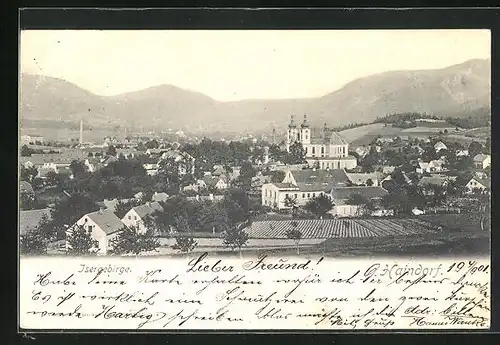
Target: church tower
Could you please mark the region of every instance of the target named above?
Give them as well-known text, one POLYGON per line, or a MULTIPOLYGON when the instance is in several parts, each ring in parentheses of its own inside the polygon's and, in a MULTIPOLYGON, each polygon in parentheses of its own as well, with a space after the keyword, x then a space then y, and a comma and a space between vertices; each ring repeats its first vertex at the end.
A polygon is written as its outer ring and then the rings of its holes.
POLYGON ((308 121, 307 120, 307 115, 305 114, 304 113, 303 122, 301 125, 301 141, 302 145, 309 145, 311 142, 311 135, 308 121))
POLYGON ((294 114, 292 114, 291 117, 290 123, 288 126, 287 138, 286 143, 286 148, 288 152, 290 147, 294 142, 299 141, 299 143, 301 139, 300 132, 297 127, 295 123, 294 114))

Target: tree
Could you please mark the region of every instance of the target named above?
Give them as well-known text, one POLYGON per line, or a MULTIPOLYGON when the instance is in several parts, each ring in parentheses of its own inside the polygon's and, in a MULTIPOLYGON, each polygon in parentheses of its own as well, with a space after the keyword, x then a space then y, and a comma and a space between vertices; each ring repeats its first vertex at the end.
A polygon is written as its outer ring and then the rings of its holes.
POLYGON ((35 228, 33 229, 29 229, 25 234, 21 236, 20 241, 20 253, 27 255, 41 255, 46 254, 48 241, 42 232, 39 229, 35 228))
POLYGON ((297 255, 300 255, 299 244, 300 241, 303 235, 301 231, 297 229, 298 225, 298 221, 292 221, 291 224, 292 228, 286 231, 286 234, 287 238, 291 239, 295 242, 297 251, 297 255))
POLYGON ((296 197, 293 197, 293 199, 290 195, 286 195, 285 199, 284 200, 284 206, 292 210, 292 213, 295 217, 298 207, 298 201, 296 197))
POLYGON ((306 151, 303 146, 300 142, 294 142, 289 148, 289 153, 287 159, 286 164, 300 164, 305 163, 305 159, 306 151))
POLYGON ((476 196, 476 200, 474 200, 472 204, 469 208, 471 210, 469 216, 479 222, 481 230, 483 231, 488 228, 491 231, 491 199, 487 193, 483 193, 476 196))
POLYGON ((49 185, 54 186, 60 186, 62 183, 62 179, 60 175, 54 171, 49 171, 46 175, 46 181, 49 185))
POLYGON ((122 219, 130 209, 134 207, 139 206, 140 202, 139 201, 135 199, 128 200, 130 201, 125 202, 121 200, 116 204, 114 214, 120 219, 122 219))
POLYGON ((183 253, 187 253, 192 251, 199 244, 191 237, 185 237, 181 236, 183 237, 176 237, 176 243, 170 247, 172 247, 172 249, 177 250, 183 253))
POLYGON ((366 186, 373 186, 374 183, 372 179, 368 179, 366 182, 366 186))
POLYGON ((242 253, 241 248, 248 243, 248 233, 243 229, 250 224, 248 222, 244 222, 228 229, 222 233, 223 243, 224 247, 228 247, 232 250, 238 249, 240 254, 240 258, 242 258, 242 253))
POLYGON ((75 225, 70 231, 67 236, 68 249, 67 253, 75 255, 89 255, 97 253, 98 249, 98 241, 92 238, 91 232, 83 227, 85 226, 75 225))
POLYGON ((26 166, 21 166, 20 176, 22 181, 26 181, 32 183, 38 174, 38 171, 36 167, 35 166, 31 166, 25 167, 26 166))
POLYGON ((281 170, 271 171, 271 182, 274 183, 281 183, 284 179, 286 175, 287 174, 283 171, 281 170))
POLYGON ((473 158, 483 150, 483 146, 478 142, 474 141, 472 141, 468 148, 469 156, 469 157, 473 158))
POLYGON ((29 157, 36 151, 30 148, 26 145, 24 145, 21 147, 21 151, 20 153, 21 157, 29 157))
POLYGON ((86 168, 85 164, 81 161, 77 160, 73 160, 70 164, 70 170, 71 170, 74 177, 77 178, 83 177, 86 172, 86 168))
POLYGON ((145 147, 148 149, 157 149, 159 146, 159 144, 157 140, 156 139, 152 139, 154 140, 151 140, 147 142, 146 141, 145 147))
POLYGON ((159 240, 154 237, 154 231, 148 227, 145 232, 141 232, 137 226, 127 226, 118 234, 119 235, 110 241, 111 252, 116 255, 127 254, 139 255, 141 252, 156 251, 160 244, 159 240))
POLYGON ((117 151, 115 146, 111 145, 107 148, 106 154, 107 156, 111 156, 115 157, 117 155, 117 151))
POLYGON ((66 229, 80 219, 84 215, 99 210, 99 208, 89 197, 79 194, 75 194, 66 199, 58 202, 57 202, 51 211, 52 221, 54 228, 57 233, 59 238, 63 237, 66 229))
POLYGON ((329 197, 324 194, 319 195, 319 196, 312 198, 306 203, 305 208, 305 209, 314 214, 318 217, 322 217, 326 215, 328 211, 330 211, 334 205, 332 201, 329 197))

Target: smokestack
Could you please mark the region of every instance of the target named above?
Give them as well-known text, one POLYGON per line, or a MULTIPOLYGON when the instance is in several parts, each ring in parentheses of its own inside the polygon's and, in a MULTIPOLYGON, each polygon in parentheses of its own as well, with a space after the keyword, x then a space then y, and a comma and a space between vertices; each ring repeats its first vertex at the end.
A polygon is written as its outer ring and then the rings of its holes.
POLYGON ((80 135, 79 140, 80 146, 83 145, 83 121, 81 118, 80 123, 80 135))
POLYGON ((272 133, 272 144, 275 144, 276 142, 276 132, 275 128, 273 128, 272 133))

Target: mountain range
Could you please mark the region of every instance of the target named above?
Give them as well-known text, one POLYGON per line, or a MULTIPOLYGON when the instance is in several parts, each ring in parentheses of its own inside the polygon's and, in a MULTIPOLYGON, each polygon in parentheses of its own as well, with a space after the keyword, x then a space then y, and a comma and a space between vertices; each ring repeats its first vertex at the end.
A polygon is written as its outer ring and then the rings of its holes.
POLYGON ((192 132, 209 131, 232 132, 269 131, 274 127, 280 130, 288 123, 291 112, 297 114, 299 122, 305 112, 313 125, 320 126, 326 122, 332 127, 358 123, 369 123, 378 117, 393 113, 422 112, 439 116, 468 117, 479 109, 490 108, 491 80, 491 59, 474 59, 463 63, 436 70, 391 71, 356 79, 337 90, 318 98, 272 100, 247 100, 231 102, 220 102, 201 93, 185 90, 172 85, 162 85, 114 96, 102 96, 94 94, 62 79, 38 75, 22 74, 20 82, 21 96, 20 104, 21 120, 32 120, 52 122, 61 121, 77 123, 83 118, 86 124, 95 127, 115 127, 168 129, 184 129, 192 132))

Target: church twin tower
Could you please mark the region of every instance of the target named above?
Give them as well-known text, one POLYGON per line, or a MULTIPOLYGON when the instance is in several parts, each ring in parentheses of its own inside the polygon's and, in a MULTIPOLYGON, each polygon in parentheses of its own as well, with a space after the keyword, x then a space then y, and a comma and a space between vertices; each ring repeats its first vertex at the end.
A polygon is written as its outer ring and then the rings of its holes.
POLYGON ((311 144, 311 132, 309 124, 307 120, 307 117, 304 113, 303 122, 299 128, 295 123, 294 115, 291 115, 291 120, 288 126, 288 130, 286 144, 286 148, 288 152, 290 146, 295 142, 300 142, 303 146, 311 144))

